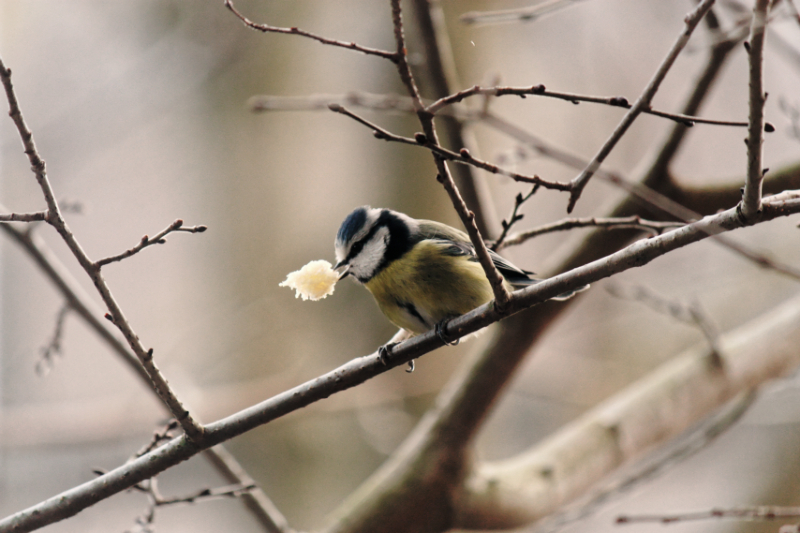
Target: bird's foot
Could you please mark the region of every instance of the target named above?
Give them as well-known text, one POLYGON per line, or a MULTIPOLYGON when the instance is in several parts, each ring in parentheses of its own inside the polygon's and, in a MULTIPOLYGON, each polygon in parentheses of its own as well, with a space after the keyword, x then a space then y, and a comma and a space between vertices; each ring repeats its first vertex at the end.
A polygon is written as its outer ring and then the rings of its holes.
POLYGON ((454 346, 459 344, 460 340, 459 338, 454 341, 450 341, 446 336, 444 329, 449 319, 445 319, 436 324, 434 329, 436 334, 443 343, 448 346, 454 346))
POLYGON ((390 342, 384 345, 383 345, 378 348, 378 353, 380 362, 385 366, 388 366, 389 361, 389 357, 393 348, 400 343, 398 342, 390 342))

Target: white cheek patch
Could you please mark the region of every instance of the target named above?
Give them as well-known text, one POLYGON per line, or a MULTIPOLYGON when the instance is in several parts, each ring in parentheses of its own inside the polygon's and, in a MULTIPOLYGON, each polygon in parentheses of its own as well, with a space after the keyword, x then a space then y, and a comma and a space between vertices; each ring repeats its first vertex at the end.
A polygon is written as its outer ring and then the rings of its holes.
POLYGON ((371 278, 375 273, 384 256, 389 240, 389 229, 386 227, 380 227, 365 245, 357 256, 350 261, 351 271, 357 278, 371 278))

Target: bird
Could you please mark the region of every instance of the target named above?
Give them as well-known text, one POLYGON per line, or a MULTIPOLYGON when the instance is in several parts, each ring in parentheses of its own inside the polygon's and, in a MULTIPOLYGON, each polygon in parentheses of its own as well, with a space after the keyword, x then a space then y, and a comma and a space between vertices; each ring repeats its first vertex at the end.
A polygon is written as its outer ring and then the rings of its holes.
MULTIPOLYGON (((389 209, 361 206, 352 211, 341 224, 334 242, 336 261, 333 269, 339 273, 339 280, 349 276, 365 287, 372 295, 381 311, 392 323, 406 332, 404 336, 395 336, 393 340, 406 338, 433 330, 445 344, 456 344, 445 337, 443 326, 448 320, 466 313, 492 300, 494 293, 479 261, 473 245, 465 232, 436 221, 415 219, 403 213, 389 209)), ((489 254, 495 266, 504 279, 507 290, 513 290, 529 286, 542 280, 533 277, 533 273, 519 268, 490 249, 489 254)), ((552 298, 556 300, 566 300, 587 286, 552 298)), ((388 344, 378 351, 382 361, 386 364, 387 350, 397 342, 388 344)))

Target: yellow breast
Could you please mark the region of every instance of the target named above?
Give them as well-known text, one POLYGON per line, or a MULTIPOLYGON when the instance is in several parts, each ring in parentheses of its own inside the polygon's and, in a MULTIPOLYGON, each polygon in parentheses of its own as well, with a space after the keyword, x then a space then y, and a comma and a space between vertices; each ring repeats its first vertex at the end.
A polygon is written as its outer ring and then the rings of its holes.
POLYGON ((464 256, 455 256, 442 253, 448 246, 434 241, 422 241, 399 259, 394 261, 364 285, 372 294, 381 310, 392 323, 408 331, 419 334, 431 329, 439 322, 465 313, 491 300, 494 295, 479 263, 464 256))

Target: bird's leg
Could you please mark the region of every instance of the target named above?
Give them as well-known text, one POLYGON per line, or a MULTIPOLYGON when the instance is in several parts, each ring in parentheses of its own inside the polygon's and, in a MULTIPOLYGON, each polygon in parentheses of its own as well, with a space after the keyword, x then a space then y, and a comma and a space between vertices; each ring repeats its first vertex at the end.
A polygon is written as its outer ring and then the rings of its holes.
POLYGON ((449 341, 446 336, 444 329, 446 326, 449 319, 444 319, 436 324, 434 328, 436 334, 443 343, 448 346, 454 346, 459 344, 460 340, 459 338, 454 341, 449 341))
MULTIPOLYGON (((404 329, 400 329, 386 344, 378 348, 378 353, 380 361, 386 366, 388 366, 390 353, 395 346, 408 339, 413 335, 404 329)), ((410 362, 409 365, 413 372, 413 362, 410 362)))
POLYGON ((378 349, 379 360, 384 366, 388 366, 390 353, 393 348, 399 344, 398 342, 389 342, 384 345, 380 346, 378 349))

